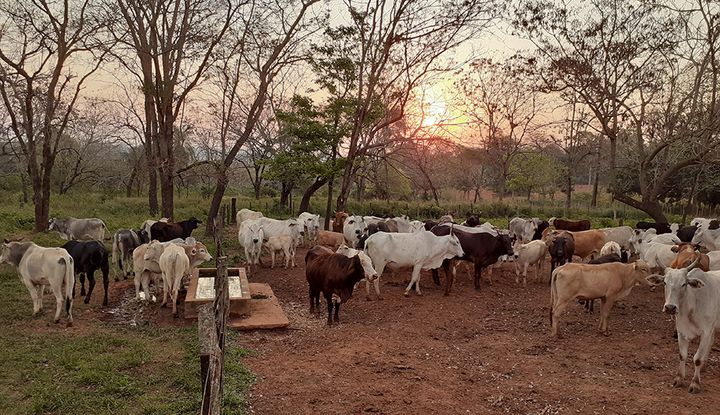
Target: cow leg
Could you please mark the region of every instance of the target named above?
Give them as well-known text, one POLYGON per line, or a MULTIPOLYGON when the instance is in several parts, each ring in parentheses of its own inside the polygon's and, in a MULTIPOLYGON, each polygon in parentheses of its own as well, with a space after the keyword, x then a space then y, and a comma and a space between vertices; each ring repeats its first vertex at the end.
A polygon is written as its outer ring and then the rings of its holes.
POLYGON ((167 277, 165 273, 163 271, 162 275, 163 289, 163 297, 161 305, 161 308, 166 307, 168 291, 167 277))
POLYGON ((514 265, 516 274, 515 283, 516 285, 519 284, 520 266, 519 262, 517 261, 515 261, 514 265))
POLYGON ((275 250, 273 249, 270 250, 271 258, 271 269, 275 268, 274 267, 275 259, 275 250))
MULTIPOLYGON (((431 270, 432 274, 432 277, 433 281, 436 286, 440 286, 441 285, 440 282, 438 269, 433 269, 431 270)), ((444 269, 444 265, 443 263, 443 267, 444 269)), ((447 269, 446 272, 447 274, 447 269)))
POLYGON ((457 273, 457 268, 458 262, 456 261, 455 260, 452 266, 452 271, 453 272, 449 273, 446 272, 446 277, 444 295, 448 296, 451 290, 451 288, 457 273))
POLYGON ((38 295, 38 311, 39 313, 43 313, 43 301, 45 285, 41 284, 36 287, 36 288, 38 295))
POLYGON ((328 314, 327 321, 327 325, 330 326, 332 325, 332 317, 333 305, 332 296, 325 293, 325 297, 327 305, 328 314))
POLYGON ((529 265, 526 261, 523 265, 523 287, 526 287, 527 273, 528 267, 529 265))
POLYGON ((701 334, 699 345, 694 357, 694 364, 695 366, 694 375, 688 390, 691 393, 697 393, 701 391, 700 382, 700 373, 702 369, 707 362, 708 356, 714 341, 714 329, 710 327, 710 330, 701 334))
POLYGON ((176 319, 179 316, 177 308, 177 304, 178 294, 180 287, 182 283, 182 275, 178 275, 172 283, 172 291, 173 311, 173 315, 176 319))
POLYGON ((413 268, 411 280, 406 289, 404 293, 405 296, 408 296, 413 284, 415 284, 416 293, 419 295, 422 295, 419 285, 421 266, 420 264, 416 264, 413 268))
POLYGON ((108 304, 108 298, 109 276, 109 267, 103 266, 102 265, 101 270, 103 274, 103 283, 104 293, 102 306, 107 306, 108 304))
POLYGON ((687 358, 690 339, 689 339, 679 332, 678 331, 677 337, 679 352, 679 357, 680 359, 678 369, 678 373, 673 381, 673 387, 681 387, 685 377, 686 373, 686 362, 687 358))
POLYGON ((559 330, 559 319, 560 315, 564 312, 565 308, 567 307, 568 301, 559 302, 551 308, 551 336, 555 336, 558 338, 562 338, 561 334, 559 330))
POLYGON ((601 299, 600 322, 599 331, 605 335, 609 335, 608 328, 608 319, 610 310, 612 307, 614 302, 604 297, 601 299))
POLYGON ((33 311, 32 315, 35 316, 39 313, 42 307, 41 302, 42 297, 38 295, 38 290, 39 291, 38 287, 34 286, 33 283, 27 280, 23 279, 23 281, 30 294, 32 300, 33 306, 33 311))
MULTIPOLYGON (((285 263, 285 269, 289 269, 288 268, 290 265, 291 260, 290 251, 289 249, 284 249, 285 263)), ((294 262, 294 258, 292 258, 292 266, 294 269, 295 265, 294 262)))
POLYGON ((60 319, 60 315, 62 310, 64 301, 64 297, 62 287, 63 284, 62 281, 50 281, 52 291, 56 299, 56 312, 54 318, 54 322, 58 323, 60 319))
MULTIPOLYGON (((382 299, 380 295, 379 282, 381 276, 387 263, 379 262, 376 268, 377 276, 376 280, 374 282, 375 289, 378 299, 378 300, 382 299)), ((371 300, 370 291, 370 282, 365 278, 366 283, 365 288, 366 286, 366 300, 369 301, 371 300)))
POLYGON ((336 302, 334 306, 334 322, 339 323, 339 316, 340 302, 336 302))
MULTIPOLYGON (((480 289, 482 266, 481 264, 476 262, 475 264, 474 262, 474 285, 475 289, 480 289)), ((492 283, 490 280, 490 285, 492 285, 492 283)))
POLYGON ((90 302, 90 299, 95 286, 94 269, 88 273, 88 289, 87 294, 84 300, 84 303, 87 304, 90 302))
POLYGON ((84 296, 86 295, 85 286, 85 272, 81 272, 79 275, 80 282, 81 288, 80 296, 84 296))
MULTIPOLYGON (((475 267, 475 272, 477 280, 477 283, 476 288, 479 288, 482 269, 482 267, 478 268, 477 263, 475 267)), ((489 285, 493 285, 492 277, 490 272, 488 272, 488 281, 489 285)), ((491 269, 495 265, 491 265, 487 268, 491 269)))
POLYGON ((375 280, 374 281, 374 287, 377 299, 380 300, 384 299, 383 298, 380 293, 380 276, 377 276, 375 280))
POLYGON ((315 294, 311 288, 309 288, 309 292, 310 308, 310 312, 312 315, 315 311, 315 302, 314 300, 315 294))

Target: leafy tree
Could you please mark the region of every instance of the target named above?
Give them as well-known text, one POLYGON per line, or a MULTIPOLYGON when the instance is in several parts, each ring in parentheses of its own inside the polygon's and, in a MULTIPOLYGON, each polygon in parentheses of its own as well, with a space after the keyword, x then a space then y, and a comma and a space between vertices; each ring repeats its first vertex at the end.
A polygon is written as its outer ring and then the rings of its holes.
POLYGON ((515 158, 509 170, 509 179, 507 185, 508 190, 519 192, 527 195, 527 200, 531 200, 531 194, 533 191, 544 194, 554 192, 556 188, 556 183, 561 174, 562 168, 554 158, 538 152, 528 152, 518 154, 515 158))

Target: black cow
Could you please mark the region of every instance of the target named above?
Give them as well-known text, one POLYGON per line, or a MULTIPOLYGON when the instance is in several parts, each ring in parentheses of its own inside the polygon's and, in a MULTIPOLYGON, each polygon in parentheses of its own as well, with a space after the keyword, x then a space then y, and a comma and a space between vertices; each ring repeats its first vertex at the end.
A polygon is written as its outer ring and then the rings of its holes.
POLYGON ((640 221, 636 224, 635 229, 641 229, 645 230, 650 229, 656 229, 658 235, 661 234, 669 233, 671 232, 669 223, 657 223, 640 221))
POLYGON ((558 230, 564 230, 576 232, 580 231, 591 230, 591 222, 588 220, 570 220, 558 218, 554 218, 550 225, 555 227, 558 230))
POLYGON ((692 240, 697 230, 697 226, 686 226, 679 229, 678 230, 676 236, 683 242, 689 243, 693 241, 692 240))
POLYGON ((474 227, 478 226, 481 224, 479 216, 474 214, 470 214, 466 219, 464 223, 465 226, 474 227))
MULTIPOLYGON (((450 226, 436 226, 430 231, 435 235, 440 236, 449 235, 452 229, 453 234, 457 236, 465 255, 457 259, 468 261, 474 263, 474 285, 476 289, 480 289, 480 277, 483 268, 495 264, 500 256, 504 255, 513 256, 513 252, 511 239, 508 235, 502 234, 495 236, 488 233, 472 233, 460 231, 450 226)), ((444 260, 442 266, 445 272, 446 280, 445 295, 449 295, 453 282, 453 276, 450 268, 454 259, 444 260)), ((432 272, 435 284, 440 285, 438 270, 434 269, 432 272)))
POLYGON ((75 264, 74 267, 75 274, 80 274, 81 296, 85 295, 85 288, 84 283, 86 274, 89 284, 87 293, 83 303, 88 304, 95 286, 94 272, 98 269, 102 270, 103 278, 104 294, 102 306, 107 306, 108 302, 109 264, 107 251, 104 245, 98 241, 70 241, 62 246, 70 255, 73 259, 75 264))
POLYGON ((170 222, 166 223, 162 222, 157 222, 152 225, 150 234, 152 235, 153 239, 162 242, 166 242, 178 238, 184 239, 190 237, 194 229, 198 228, 198 224, 203 223, 194 217, 191 217, 190 219, 178 222, 170 222))
POLYGON ((551 258, 551 274, 557 266, 563 265, 567 262, 572 262, 572 258, 575 248, 574 238, 571 233, 564 231, 556 235, 549 245, 549 251, 551 258))
POLYGON ((533 236, 533 240, 541 240, 543 235, 543 231, 549 227, 550 226, 548 221, 542 220, 538 225, 538 227, 533 236))

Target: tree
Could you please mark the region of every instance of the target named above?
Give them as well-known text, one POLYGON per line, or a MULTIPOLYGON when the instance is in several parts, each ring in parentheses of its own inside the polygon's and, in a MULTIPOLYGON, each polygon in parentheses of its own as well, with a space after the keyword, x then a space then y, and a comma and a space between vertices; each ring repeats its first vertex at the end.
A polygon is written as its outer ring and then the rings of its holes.
POLYGON ((415 89, 431 74, 449 70, 453 65, 442 59, 451 51, 468 39, 475 38, 489 21, 490 12, 494 5, 491 1, 473 0, 460 3, 442 0, 373 0, 360 4, 347 0, 346 4, 350 13, 351 23, 348 27, 343 27, 356 41, 355 53, 349 56, 354 72, 355 83, 352 94, 353 103, 352 128, 345 143, 347 147, 346 163, 336 204, 337 210, 344 210, 355 175, 361 166, 359 161, 375 148, 385 146, 388 142, 379 142, 376 137, 379 132, 403 119, 415 89))
POLYGON ((517 155, 514 160, 510 168, 509 180, 507 186, 509 190, 519 192, 526 195, 528 201, 530 201, 532 192, 545 193, 549 193, 554 192, 559 173, 559 167, 557 163, 553 158, 538 152, 525 152, 517 155))
POLYGON ((155 169, 159 172, 163 216, 172 218, 174 213, 174 184, 175 172, 174 130, 178 117, 191 91, 195 89, 215 59, 214 51, 228 30, 235 22, 240 8, 244 3, 231 0, 159 0, 148 3, 143 0, 117 0, 117 7, 110 8, 109 13, 121 13, 125 25, 115 27, 116 36, 130 53, 119 54, 119 61, 134 76, 141 87, 144 103, 146 161, 150 163, 148 167, 150 187, 149 195, 150 213, 155 215, 157 208, 155 169))
POLYGON ((716 95, 719 72, 717 68, 717 4, 697 1, 694 7, 677 8, 670 2, 620 2, 608 0, 596 0, 586 7, 567 8, 546 2, 529 3, 518 9, 514 26, 538 47, 533 59, 538 65, 537 75, 544 81, 547 90, 556 91, 572 90, 594 115, 594 121, 610 143, 610 190, 614 199, 646 212, 656 221, 666 221, 660 201, 665 183, 684 168, 706 162, 717 141, 719 107, 716 95), (620 180, 619 173, 629 169, 637 173, 639 186, 636 197, 626 180, 620 180), (621 156, 617 150, 623 143, 632 143, 632 149, 621 156), (626 163, 621 171, 619 161, 626 163))
POLYGON ((535 119, 540 111, 538 92, 533 80, 514 57, 503 63, 498 63, 488 59, 480 59, 473 62, 469 70, 456 84, 463 93, 462 99, 465 111, 471 120, 475 129, 475 144, 484 150, 487 156, 486 161, 494 174, 495 188, 501 201, 504 197, 506 184, 510 176, 510 168, 515 157, 523 150, 530 135, 539 129, 535 119))
POLYGON ((102 39, 102 32, 107 24, 97 16, 94 3, 88 0, 56 2, 49 3, 45 0, 28 2, 0 2, 0 13, 5 17, 3 25, 0 29, 0 93, 5 108, 9 115, 13 141, 17 143, 23 156, 26 170, 32 186, 35 211, 35 231, 45 231, 48 226, 53 168, 58 154, 61 149, 60 142, 71 120, 82 89, 89 77, 96 72, 105 59, 107 45, 102 39))

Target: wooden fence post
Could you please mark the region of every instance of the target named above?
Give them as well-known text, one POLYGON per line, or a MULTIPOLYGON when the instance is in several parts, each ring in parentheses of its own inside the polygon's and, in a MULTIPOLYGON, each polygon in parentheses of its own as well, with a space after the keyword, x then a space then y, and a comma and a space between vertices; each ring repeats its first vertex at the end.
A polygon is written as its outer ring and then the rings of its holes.
POLYGON ((237 199, 233 197, 232 199, 231 197, 231 223, 236 223, 237 210, 237 206, 236 205, 237 199))

